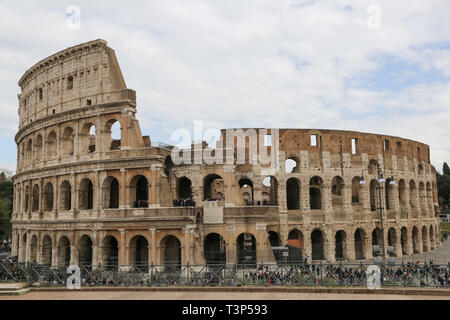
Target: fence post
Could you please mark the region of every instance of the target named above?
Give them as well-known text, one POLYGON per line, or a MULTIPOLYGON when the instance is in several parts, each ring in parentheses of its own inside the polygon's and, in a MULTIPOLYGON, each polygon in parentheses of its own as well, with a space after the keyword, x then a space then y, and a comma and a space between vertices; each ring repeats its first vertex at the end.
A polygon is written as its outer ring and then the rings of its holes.
POLYGON ((319 265, 320 279, 320 285, 324 284, 323 283, 323 277, 322 272, 323 274, 322 266, 322 262, 321 260, 319 265))

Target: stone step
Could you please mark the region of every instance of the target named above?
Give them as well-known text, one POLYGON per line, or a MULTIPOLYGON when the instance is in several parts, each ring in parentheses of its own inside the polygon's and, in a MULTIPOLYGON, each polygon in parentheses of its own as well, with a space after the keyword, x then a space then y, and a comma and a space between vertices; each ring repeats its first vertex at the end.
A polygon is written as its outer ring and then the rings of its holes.
POLYGON ((31 291, 31 289, 20 289, 20 290, 2 291, 0 291, 0 296, 4 296, 19 295, 25 294, 31 291))
POLYGON ((32 289, 27 288, 25 283, 3 283, 1 284, 0 285, 0 295, 19 295, 24 294, 30 291, 32 289))

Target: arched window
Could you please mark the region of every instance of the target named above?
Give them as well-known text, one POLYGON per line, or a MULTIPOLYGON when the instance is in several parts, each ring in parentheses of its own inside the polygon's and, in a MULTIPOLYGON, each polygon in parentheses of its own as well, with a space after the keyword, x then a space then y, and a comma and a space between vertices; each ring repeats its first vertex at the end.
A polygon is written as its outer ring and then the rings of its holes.
POLYGON ((378 207, 377 202, 378 197, 377 196, 377 183, 379 183, 375 180, 373 178, 370 182, 370 203, 371 211, 375 211, 377 208, 378 207))
POLYGON ((32 153, 33 143, 31 138, 30 141, 29 139, 27 143, 26 154, 26 161, 28 164, 32 163, 32 153))
POLYGON ((79 265, 84 266, 91 266, 92 264, 92 249, 93 243, 91 239, 88 235, 84 235, 80 238, 78 251, 79 257, 79 265))
POLYGON ((24 208, 25 210, 23 211, 28 212, 29 210, 29 206, 30 192, 28 184, 25 188, 24 204, 24 208))
POLYGON ((224 238, 220 234, 214 233, 210 233, 205 237, 204 244, 204 256, 207 264, 211 265, 218 264, 226 264, 226 246, 224 238))
POLYGON ((80 133, 80 147, 81 153, 91 153, 95 152, 96 148, 96 129, 93 123, 86 123, 83 127, 80 133))
POLYGON ((134 176, 130 182, 130 198, 133 203, 133 208, 145 208, 149 206, 149 184, 147 178, 142 175, 134 176))
POLYGON ((355 232, 354 236, 355 256, 356 260, 361 260, 365 259, 365 255, 364 244, 365 234, 364 230, 360 229, 357 229, 355 232))
POLYGON ((178 200, 175 200, 176 204, 174 205, 179 206, 177 205, 184 206, 195 206, 195 205, 192 199, 192 184, 191 180, 186 177, 181 177, 180 179, 179 177, 177 184, 178 196, 178 200))
POLYGON ((53 185, 49 182, 48 182, 45 187, 44 190, 44 210, 47 211, 53 211, 54 195, 54 190, 53 185))
POLYGON ((72 189, 70 183, 67 181, 63 181, 61 185, 60 192, 60 209, 64 211, 72 210, 71 209, 72 189))
POLYGON ((224 181, 222 177, 216 174, 210 174, 204 178, 204 200, 220 201, 224 201, 224 181))
POLYGON ((70 127, 65 127, 64 132, 63 130, 62 145, 62 152, 64 156, 70 156, 74 154, 74 136, 73 129, 70 127))
POLYGON ((295 178, 291 178, 287 180, 286 185, 286 189, 287 209, 290 210, 296 210, 300 209, 300 182, 295 178))
POLYGON ((52 263, 52 239, 50 238, 51 237, 47 235, 45 236, 44 236, 42 244, 42 255, 41 259, 42 261, 42 265, 50 266, 52 263))
POLYGON ((109 144, 109 150, 119 150, 121 147, 121 127, 120 122, 115 119, 110 119, 106 124, 106 128, 105 128, 107 135, 106 134, 107 141, 105 141, 105 145, 108 146, 109 144))
POLYGON ((347 236, 345 231, 341 230, 339 230, 335 235, 335 259, 338 261, 347 259, 347 236))
POLYGON ((172 235, 168 235, 161 240, 161 249, 160 247, 161 255, 161 262, 165 265, 169 266, 170 269, 177 268, 177 269, 181 268, 181 242, 177 237, 172 235))
POLYGON ((312 260, 323 260, 325 259, 324 250, 324 246, 325 244, 323 232, 321 230, 315 229, 311 234, 312 255, 312 260))
POLYGON ((69 266, 70 264, 71 249, 71 245, 69 240, 66 236, 62 236, 59 241, 58 244, 58 266, 62 267, 65 266, 69 266))
POLYGON ((241 194, 246 205, 252 205, 254 204, 253 183, 250 179, 246 178, 239 179, 239 183, 241 194))
POLYGON ((102 189, 103 193, 103 207, 106 208, 119 208, 119 183, 117 179, 113 177, 110 176, 105 179, 103 183, 102 189))
POLYGON ((332 180, 331 186, 332 202, 332 206, 335 207, 339 207, 343 205, 344 203, 344 188, 345 184, 343 178, 339 176, 335 176, 332 180))
POLYGON ((322 179, 319 177, 314 177, 310 179, 309 189, 310 193, 310 209, 317 210, 315 209, 320 209, 322 208, 321 199, 321 193, 322 179))
POLYGON ((47 155, 51 158, 55 158, 57 155, 57 136, 55 131, 51 131, 48 136, 47 139, 46 148, 47 155))
POLYGON ((93 209, 93 185, 91 181, 91 180, 85 178, 80 182, 79 193, 79 209, 82 210, 88 210, 93 209))
POLYGON ((100 261, 104 266, 106 270, 114 270, 117 268, 118 264, 118 242, 116 238, 114 236, 108 235, 103 239, 101 247, 102 251, 101 253, 101 257, 100 261))
POLYGON ((298 172, 299 170, 299 163, 298 159, 294 157, 289 157, 285 162, 285 173, 288 174, 294 172, 298 172))
POLYGON ((39 185, 35 184, 33 188, 32 199, 32 212, 38 212, 40 208, 39 209, 39 204, 40 190, 39 185))
POLYGON ((129 248, 130 246, 129 253, 129 261, 137 268, 141 271, 145 271, 147 268, 149 263, 148 251, 149 245, 148 241, 145 237, 140 235, 135 235, 130 241, 129 248))
POLYGON ((35 155, 34 153, 35 159, 36 161, 40 161, 42 156, 43 139, 41 135, 38 135, 36 139, 35 150, 35 155))
POLYGON ((262 188, 262 197, 263 205, 278 205, 278 182, 276 178, 272 176, 268 176, 263 179, 262 188))
POLYGON ((238 264, 252 265, 256 265, 256 239, 252 234, 248 233, 243 233, 238 236, 236 243, 237 245, 237 260, 238 264))

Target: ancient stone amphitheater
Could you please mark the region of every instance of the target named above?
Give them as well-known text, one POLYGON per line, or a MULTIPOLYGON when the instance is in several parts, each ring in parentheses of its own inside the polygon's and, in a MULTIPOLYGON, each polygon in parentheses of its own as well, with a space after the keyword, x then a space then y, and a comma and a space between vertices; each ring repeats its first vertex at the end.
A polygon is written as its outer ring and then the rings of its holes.
MULTIPOLYGON (((174 164, 171 146, 152 143, 149 136, 142 136, 136 114, 136 92, 127 88, 114 52, 104 40, 95 40, 66 49, 39 62, 27 71, 20 80, 19 108, 20 124, 15 140, 17 144, 17 172, 14 178, 15 204, 13 215, 13 255, 17 255, 20 262, 32 261, 56 267, 70 264, 117 265, 151 264, 200 265, 207 263, 255 263, 294 262, 305 258, 326 261, 370 259, 384 241, 388 255, 397 257, 430 251, 440 246, 438 211, 435 171, 429 160, 429 147, 422 143, 392 136, 347 131, 311 129, 268 129, 264 134, 269 151, 275 154, 276 165, 268 176, 265 165, 257 163, 237 163, 236 158, 225 164, 174 164), (120 126, 120 139, 112 139, 112 126, 120 126), (386 179, 379 181, 379 169, 386 179)), ((215 153, 224 152, 226 144, 215 153)))

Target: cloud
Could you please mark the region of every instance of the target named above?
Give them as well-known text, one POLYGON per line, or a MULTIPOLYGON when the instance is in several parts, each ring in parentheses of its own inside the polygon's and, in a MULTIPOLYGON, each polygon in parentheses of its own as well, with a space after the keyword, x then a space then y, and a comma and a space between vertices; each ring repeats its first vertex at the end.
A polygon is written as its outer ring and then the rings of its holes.
POLYGON ((128 87, 137 90, 138 114, 143 133, 170 143, 170 133, 177 128, 193 129, 193 120, 203 120, 204 126, 233 127, 306 127, 347 129, 390 134, 418 140, 430 144, 432 162, 440 168, 443 161, 450 161, 450 131, 445 129, 450 119, 448 110, 450 75, 450 8, 447 1, 304 1, 161 1, 131 1, 113 4, 103 1, 78 1, 81 11, 81 30, 69 30, 66 26, 66 8, 72 3, 68 1, 43 1, 24 4, 11 1, 0 5, 0 11, 5 19, 0 20, 0 29, 9 31, 0 34, 0 86, 2 118, 0 122, 0 135, 12 137, 17 129, 17 81, 25 70, 41 59, 69 46, 99 38, 105 39, 116 52, 128 87), (368 5, 377 5, 380 9, 380 30, 369 30, 366 25, 368 5))

